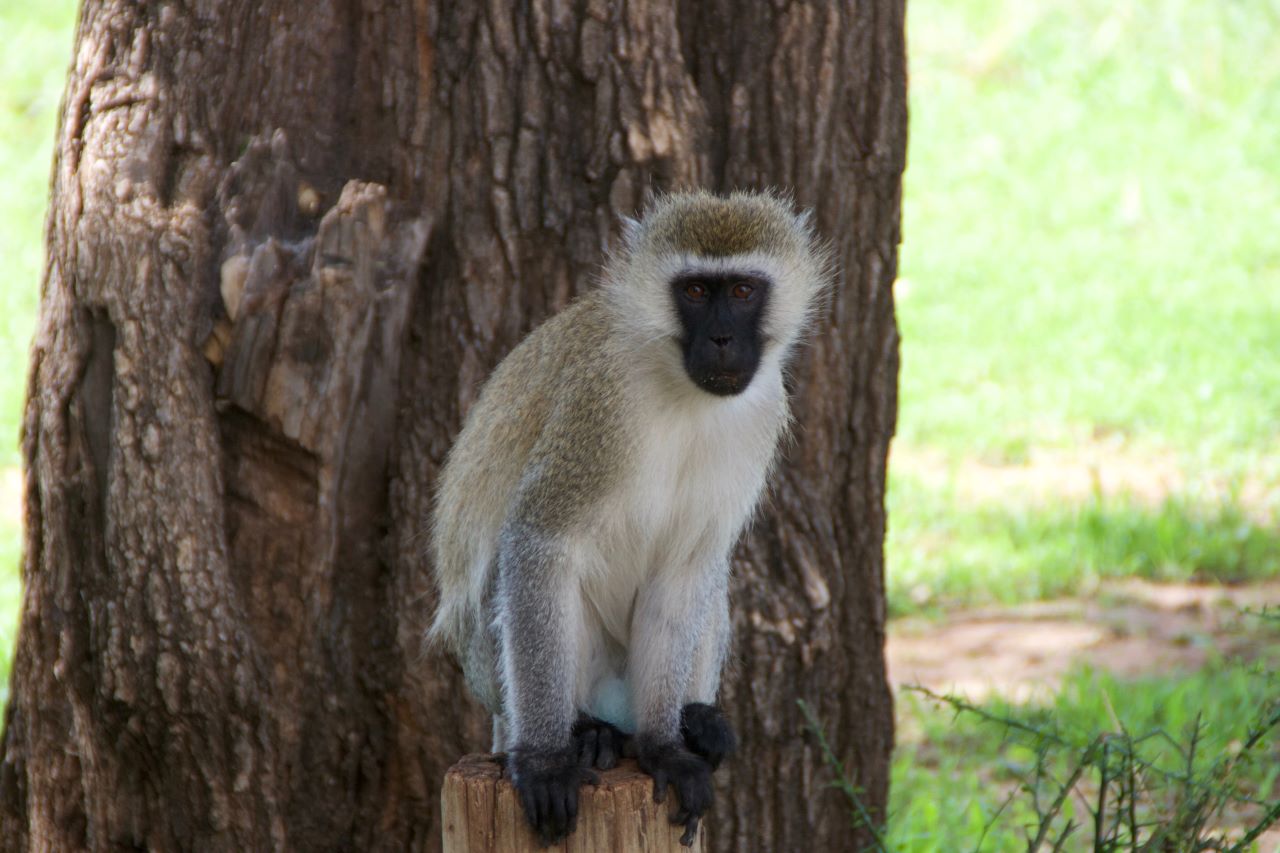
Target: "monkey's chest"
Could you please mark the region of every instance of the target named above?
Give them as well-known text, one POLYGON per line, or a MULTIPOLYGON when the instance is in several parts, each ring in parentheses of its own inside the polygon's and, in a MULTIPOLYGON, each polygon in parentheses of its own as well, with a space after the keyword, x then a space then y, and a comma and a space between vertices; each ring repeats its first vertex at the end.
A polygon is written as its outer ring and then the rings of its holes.
POLYGON ((722 564, 760 496, 777 432, 769 429, 756 436, 728 433, 716 423, 675 422, 641 441, 632 474, 610 499, 603 520, 593 537, 593 567, 584 584, 584 594, 609 637, 626 649, 634 604, 648 583, 679 583, 722 564))

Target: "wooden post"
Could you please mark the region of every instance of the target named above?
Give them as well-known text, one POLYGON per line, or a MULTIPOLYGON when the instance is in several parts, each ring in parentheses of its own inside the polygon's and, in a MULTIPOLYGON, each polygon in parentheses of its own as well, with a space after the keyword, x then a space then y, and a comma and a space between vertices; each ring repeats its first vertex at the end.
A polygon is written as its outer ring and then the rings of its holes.
POLYGON ((600 772, 601 782, 598 787, 586 785, 581 789, 577 829, 563 842, 544 849, 530 828, 512 786, 492 756, 477 754, 464 757, 447 772, 442 791, 443 853, 653 853, 702 853, 706 848, 705 819, 691 847, 681 847, 679 840, 684 828, 671 825, 668 818, 677 796, 671 791, 663 805, 653 802, 653 780, 628 759, 610 771, 600 772))

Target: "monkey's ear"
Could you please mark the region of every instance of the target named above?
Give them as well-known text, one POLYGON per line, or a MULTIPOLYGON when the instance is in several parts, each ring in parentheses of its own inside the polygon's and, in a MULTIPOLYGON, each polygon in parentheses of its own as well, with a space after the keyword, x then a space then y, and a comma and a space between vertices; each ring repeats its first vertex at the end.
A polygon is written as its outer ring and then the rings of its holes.
POLYGON ((628 245, 634 245, 639 235, 641 225, 640 220, 626 216, 621 216, 622 239, 628 245))

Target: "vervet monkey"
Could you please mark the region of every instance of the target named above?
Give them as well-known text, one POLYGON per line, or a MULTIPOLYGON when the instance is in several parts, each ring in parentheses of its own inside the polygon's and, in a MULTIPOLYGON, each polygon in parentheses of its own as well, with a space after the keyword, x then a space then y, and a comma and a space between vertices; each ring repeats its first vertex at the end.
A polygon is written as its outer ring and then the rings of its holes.
POLYGON ((434 523, 435 570, 441 598, 432 632, 459 658, 471 690, 494 715, 494 751, 507 751, 507 767, 530 822, 545 844, 564 838, 575 827, 579 786, 614 764, 625 745, 655 782, 656 801, 674 786, 680 805, 672 820, 685 826, 683 842, 690 845, 712 799, 711 772, 737 741, 715 701, 729 639, 728 591, 731 549, 757 504, 789 416, 783 369, 814 315, 830 276, 828 255, 805 216, 773 194, 688 192, 659 197, 638 221, 627 221, 621 246, 609 260, 601 284, 535 330, 497 367, 468 417, 442 472, 434 523))

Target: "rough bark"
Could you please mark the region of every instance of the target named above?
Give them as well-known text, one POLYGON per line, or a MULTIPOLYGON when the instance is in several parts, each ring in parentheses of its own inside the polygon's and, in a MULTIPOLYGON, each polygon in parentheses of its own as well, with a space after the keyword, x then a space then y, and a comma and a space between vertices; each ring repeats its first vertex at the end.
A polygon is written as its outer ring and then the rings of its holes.
POLYGON ((724 695, 745 747, 724 776, 712 824, 716 851, 860 848, 793 700, 810 700, 874 812, 884 807, 893 722, 883 663, 882 545, 885 459, 896 407, 897 339, 892 300, 906 134, 902 0, 803 3, 495 0, 485 4, 324 0, 303 7, 280 0, 200 0, 184 4, 86 0, 57 143, 48 232, 49 250, 24 428, 28 514, 23 615, 0 762, 0 849, 439 849, 438 784, 457 756, 485 745, 485 725, 450 665, 422 650, 419 636, 434 604, 424 548, 432 481, 482 378, 524 333, 588 286, 620 214, 632 214, 649 188, 785 186, 814 211, 842 269, 829 314, 794 370, 796 431, 767 508, 736 557, 736 662, 724 695))

